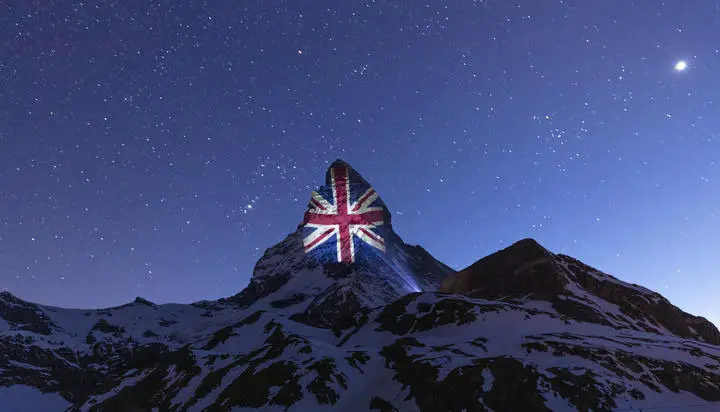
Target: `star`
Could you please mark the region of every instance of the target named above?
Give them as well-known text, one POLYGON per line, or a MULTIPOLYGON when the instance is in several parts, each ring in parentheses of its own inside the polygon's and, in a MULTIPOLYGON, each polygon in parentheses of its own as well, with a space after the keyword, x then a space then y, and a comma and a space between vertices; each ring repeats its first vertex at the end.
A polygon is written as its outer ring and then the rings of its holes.
POLYGON ((688 66, 687 62, 684 60, 680 60, 676 62, 674 66, 675 71, 680 72, 682 72, 686 70, 688 66))

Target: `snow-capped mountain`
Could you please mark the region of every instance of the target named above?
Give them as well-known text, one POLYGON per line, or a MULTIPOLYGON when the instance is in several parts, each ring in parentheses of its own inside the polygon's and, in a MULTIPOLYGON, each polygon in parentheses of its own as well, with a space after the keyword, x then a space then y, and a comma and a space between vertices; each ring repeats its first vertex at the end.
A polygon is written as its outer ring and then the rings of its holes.
POLYGON ((296 231, 268 250, 256 264, 250 284, 238 294, 217 301, 157 305, 140 298, 127 305, 99 310, 64 309, 25 302, 8 293, 0 293, 0 411, 323 411, 480 411, 662 410, 720 411, 720 331, 707 320, 684 313, 657 293, 600 272, 568 256, 551 253, 531 239, 522 240, 456 273, 420 247, 407 245, 392 230, 389 210, 366 181, 344 162, 336 161, 328 170, 325 184, 312 194, 309 207, 296 231))

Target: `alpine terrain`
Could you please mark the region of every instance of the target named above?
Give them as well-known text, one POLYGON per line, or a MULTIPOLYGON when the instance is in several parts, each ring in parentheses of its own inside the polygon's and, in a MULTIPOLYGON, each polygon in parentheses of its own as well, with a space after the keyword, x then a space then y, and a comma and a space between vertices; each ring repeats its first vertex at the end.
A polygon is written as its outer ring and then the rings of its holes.
POLYGON ((327 171, 325 184, 311 194, 310 203, 297 229, 259 258, 248 286, 236 295, 215 301, 157 305, 141 298, 122 306, 99 310, 64 309, 26 302, 6 292, 0 294, 0 411, 8 411, 402 411, 608 411, 613 410, 720 411, 720 331, 706 319, 683 312, 659 294, 600 272, 573 258, 548 251, 532 239, 524 239, 457 272, 432 257, 424 248, 405 244, 393 230, 389 210, 369 184, 347 164, 338 159, 327 171))

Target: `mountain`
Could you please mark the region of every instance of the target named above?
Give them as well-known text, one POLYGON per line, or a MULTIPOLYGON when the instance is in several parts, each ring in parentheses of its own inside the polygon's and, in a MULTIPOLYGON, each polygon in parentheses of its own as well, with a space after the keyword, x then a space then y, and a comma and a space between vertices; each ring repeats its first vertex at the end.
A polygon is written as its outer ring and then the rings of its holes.
POLYGON ((405 244, 393 230, 390 212, 371 186, 345 162, 338 160, 331 165, 326 174, 325 185, 314 191, 302 224, 282 242, 268 249, 256 264, 250 284, 237 295, 221 301, 244 309, 271 295, 269 303, 272 308, 289 316, 294 320, 314 326, 330 328, 352 320, 352 316, 362 310, 387 304, 409 293, 425 290, 437 290, 445 277, 455 271, 436 260, 421 247, 405 244), (330 199, 339 204, 344 192, 350 210, 353 202, 357 207, 356 217, 366 213, 373 224, 363 226, 363 220, 346 225, 348 231, 356 231, 348 241, 339 233, 333 233, 311 249, 304 244, 304 240, 320 239, 327 226, 316 228, 310 221, 318 216, 339 220, 331 226, 344 226, 343 219, 327 212, 333 207, 323 200, 318 203, 317 199, 330 199), (357 234, 379 238, 382 242, 364 242, 357 234), (316 209, 319 213, 309 213, 316 209))
POLYGON ((123 306, 98 310, 63 309, 26 302, 6 292, 0 295, 0 411, 323 411, 423 411, 720 410, 720 332, 708 321, 681 311, 657 293, 604 274, 568 256, 552 253, 530 239, 522 240, 457 272, 436 260, 423 248, 405 244, 392 228, 390 212, 369 184, 347 164, 337 160, 327 171, 325 184, 311 194, 311 201, 298 229, 259 258, 248 286, 236 295, 215 301, 158 305, 141 298, 123 306))

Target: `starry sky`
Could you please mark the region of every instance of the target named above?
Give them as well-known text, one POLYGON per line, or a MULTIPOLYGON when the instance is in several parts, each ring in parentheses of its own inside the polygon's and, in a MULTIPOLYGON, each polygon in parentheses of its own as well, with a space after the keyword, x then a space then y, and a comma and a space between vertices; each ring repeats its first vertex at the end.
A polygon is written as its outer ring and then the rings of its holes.
POLYGON ((256 261, 266 248, 280 241, 300 223, 312 189, 323 182, 325 170, 335 158, 345 159, 373 185, 392 211, 395 231, 408 243, 419 244, 457 270, 524 237, 533 237, 554 252, 569 254, 622 279, 656 290, 685 310, 720 324, 719 283, 720 131, 720 9, 713 2, 587 1, 244 1, 9 1, 0 17, 0 287, 34 302, 69 307, 99 307, 123 304, 140 295, 157 303, 198 301, 232 295, 246 286, 256 261))

